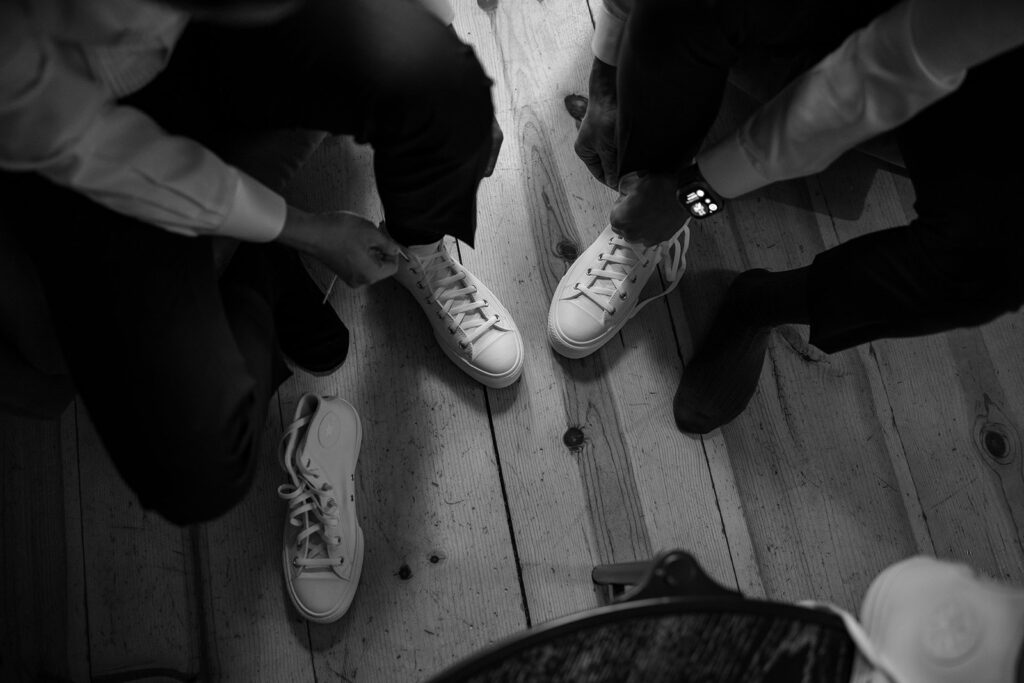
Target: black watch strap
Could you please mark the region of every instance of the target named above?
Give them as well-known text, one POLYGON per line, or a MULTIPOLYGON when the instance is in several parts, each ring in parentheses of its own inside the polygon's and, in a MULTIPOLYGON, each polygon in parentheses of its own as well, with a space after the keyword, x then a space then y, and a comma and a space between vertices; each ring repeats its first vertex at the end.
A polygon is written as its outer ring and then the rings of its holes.
POLYGON ((681 206, 687 209, 692 217, 702 219, 719 212, 723 207, 724 203, 721 197, 711 189, 696 163, 692 163, 680 170, 677 174, 677 184, 676 197, 681 206))

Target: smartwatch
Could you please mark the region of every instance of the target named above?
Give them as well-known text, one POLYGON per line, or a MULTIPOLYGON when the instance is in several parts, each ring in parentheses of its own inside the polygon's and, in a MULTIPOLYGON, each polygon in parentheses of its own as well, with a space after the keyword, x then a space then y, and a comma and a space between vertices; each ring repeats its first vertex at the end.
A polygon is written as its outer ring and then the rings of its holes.
POLYGON ((687 209, 691 216, 698 219, 702 219, 717 213, 722 210, 724 204, 722 198, 712 190, 695 161, 677 172, 676 178, 677 182, 676 198, 680 205, 687 209))

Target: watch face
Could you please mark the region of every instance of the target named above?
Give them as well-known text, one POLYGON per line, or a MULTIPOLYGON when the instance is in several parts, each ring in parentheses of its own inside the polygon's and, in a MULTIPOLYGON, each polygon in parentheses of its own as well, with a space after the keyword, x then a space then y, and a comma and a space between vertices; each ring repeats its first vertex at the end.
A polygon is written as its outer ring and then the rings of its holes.
POLYGON ((698 185, 694 185, 680 190, 678 195, 693 217, 698 218, 704 218, 718 212, 721 208, 721 202, 702 187, 698 185))

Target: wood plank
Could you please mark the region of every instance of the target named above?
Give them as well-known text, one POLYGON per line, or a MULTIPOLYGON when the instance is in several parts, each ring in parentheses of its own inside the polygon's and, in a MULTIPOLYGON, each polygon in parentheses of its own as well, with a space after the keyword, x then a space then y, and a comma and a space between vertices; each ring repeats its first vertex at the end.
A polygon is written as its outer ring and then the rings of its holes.
POLYGON ((81 585, 73 580, 75 568, 81 569, 81 556, 75 551, 74 538, 79 530, 68 524, 68 518, 74 518, 76 471, 63 468, 63 461, 70 459, 73 465, 74 448, 74 410, 71 406, 60 420, 39 420, 16 417, 0 413, 0 470, 2 474, 0 502, 0 525, 3 531, 3 542, 0 551, 0 665, 0 679, 13 681, 50 677, 84 681, 88 663, 81 639, 83 622, 81 585))
MULTIPOLYGON (((327 379, 298 375, 280 390, 286 421, 302 392, 313 391, 342 396, 360 412, 364 433, 357 477, 357 502, 366 545, 362 581, 351 611, 338 624, 309 626, 316 676, 372 681, 419 680, 465 655, 526 625, 516 565, 495 457, 483 388, 452 365, 437 346, 428 323, 412 299, 396 282, 388 281, 356 292, 338 283, 331 300, 352 329, 352 346, 344 368, 327 379)), ((373 189, 369 149, 355 148, 348 139, 329 141, 294 184, 296 204, 316 210, 349 209, 379 219, 379 202, 373 189)), ((329 278, 320 268, 321 282, 329 278)))
POLYGON ((253 487, 241 504, 216 521, 196 528, 204 579, 199 585, 207 628, 208 675, 215 681, 287 681, 314 680, 313 663, 309 648, 309 636, 305 621, 292 609, 284 588, 280 556, 285 509, 276 491, 285 478, 278 464, 277 446, 282 432, 279 400, 276 394, 271 401, 253 487))
POLYGON ((85 411, 79 408, 78 425, 84 565, 92 677, 140 669, 161 668, 194 673, 200 670, 200 627, 193 599, 193 556, 188 530, 174 526, 154 513, 145 511, 117 473, 85 411))
POLYGON ((464 262, 500 295, 523 333, 528 360, 521 383, 506 391, 490 391, 496 435, 523 572, 528 605, 534 623, 597 604, 589 573, 594 564, 645 559, 661 547, 684 547, 694 553, 714 577, 733 586, 737 581, 701 442, 675 431, 669 405, 681 365, 666 306, 651 305, 615 340, 590 358, 570 362, 555 355, 546 341, 546 316, 553 291, 575 252, 584 250, 605 226, 613 194, 591 178, 572 150, 577 127, 564 108, 564 96, 585 92, 592 56, 588 47, 593 28, 586 3, 552 0, 543 3, 500 3, 483 12, 471 2, 457 3, 457 25, 472 42, 495 83, 494 98, 506 139, 494 176, 481 185, 478 248, 462 251, 464 262), (579 448, 566 447, 564 438, 573 427, 583 433, 579 448))
MULTIPOLYGON (((884 389, 878 398, 891 413, 914 489, 907 499, 917 502, 937 555, 960 559, 993 576, 1018 581, 1024 580, 1024 550, 1022 546, 1024 477, 1021 468, 1019 432, 1024 416, 1020 409, 1020 313, 1016 313, 992 325, 914 339, 872 342, 868 354, 878 369, 884 389)), ((851 216, 858 212, 850 206, 848 190, 853 178, 872 178, 871 202, 867 203, 859 220, 837 219, 833 226, 837 241, 845 241, 865 233, 870 225, 903 225, 912 218, 913 189, 907 181, 883 171, 872 174, 867 161, 852 156, 821 176, 822 190, 828 204, 851 216)))
MULTIPOLYGON (((855 352, 826 356, 806 345, 804 329, 786 325, 773 333, 760 385, 744 415, 704 440, 718 448, 723 438, 744 508, 766 595, 785 600, 815 597, 856 609, 869 582, 885 565, 915 551, 914 533, 908 521, 879 418, 875 413, 869 376, 855 352)), ((729 273, 756 266, 777 270, 803 266, 825 247, 805 183, 782 183, 730 203, 725 216, 700 223, 693 236, 690 280, 682 295, 689 335, 699 343, 724 292, 729 273)), ((708 139, 720 137, 740 122, 752 104, 730 88, 719 119, 708 139)))

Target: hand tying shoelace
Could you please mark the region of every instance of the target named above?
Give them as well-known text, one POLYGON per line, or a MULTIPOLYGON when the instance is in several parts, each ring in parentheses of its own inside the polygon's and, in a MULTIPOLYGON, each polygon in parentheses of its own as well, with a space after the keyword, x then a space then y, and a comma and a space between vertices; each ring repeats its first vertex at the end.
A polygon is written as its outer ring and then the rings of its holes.
POLYGON ((575 289, 611 315, 616 315, 615 296, 624 302, 629 297, 621 285, 629 278, 630 282, 635 282, 637 277, 634 273, 636 267, 646 268, 654 261, 661 259, 664 252, 668 251, 668 258, 663 261, 663 273, 669 285, 663 292, 638 304, 630 317, 634 316, 648 304, 671 293, 678 285, 685 267, 685 255, 688 249, 690 235, 687 221, 670 239, 651 247, 643 247, 615 235, 609 240, 609 250, 599 254, 596 267, 587 268, 586 273, 590 282, 585 284, 576 283, 575 289))
MULTIPOLYGON (((418 262, 422 268, 425 282, 430 289, 430 294, 439 304, 443 313, 451 317, 453 323, 448 326, 450 334, 456 334, 457 329, 462 329, 466 336, 465 341, 460 341, 460 345, 465 351, 500 321, 500 315, 496 314, 488 316, 483 309, 487 306, 487 301, 477 296, 477 287, 467 284, 463 267, 449 257, 443 247, 425 256, 417 257, 413 263, 418 262)), ((410 257, 402 252, 402 257, 408 261, 410 257)), ((416 268, 412 265, 413 273, 416 268)))
POLYGON ((334 496, 334 489, 308 457, 295 457, 302 450, 297 447, 299 430, 309 422, 309 417, 293 423, 282 442, 281 461, 293 483, 278 486, 278 495, 289 502, 289 524, 301 529, 297 538, 299 554, 293 558, 292 563, 296 568, 321 568, 342 566, 344 558, 340 553, 342 539, 336 530, 340 523, 338 503, 334 496))
POLYGON ((650 303, 671 293, 678 286, 686 265, 685 258, 690 236, 687 220, 669 239, 650 247, 627 240, 615 233, 611 225, 607 226, 597 238, 570 267, 555 290, 548 316, 548 338, 553 348, 562 355, 571 358, 581 358, 592 353, 609 341, 625 324, 650 303), (656 273, 658 264, 662 266, 666 287, 660 294, 641 301, 641 294, 649 279, 656 273))

